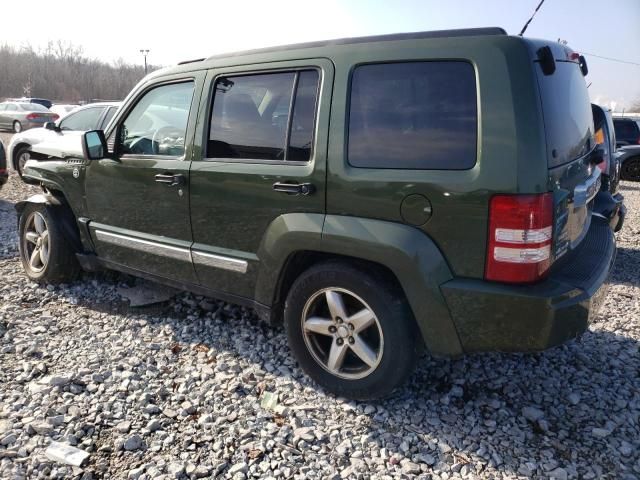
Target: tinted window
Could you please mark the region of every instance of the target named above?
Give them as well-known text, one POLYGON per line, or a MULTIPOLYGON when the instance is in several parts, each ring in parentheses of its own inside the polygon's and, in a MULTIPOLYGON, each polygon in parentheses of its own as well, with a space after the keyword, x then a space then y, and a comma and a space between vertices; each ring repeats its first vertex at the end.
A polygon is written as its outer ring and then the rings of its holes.
POLYGON ((300 73, 298 81, 296 97, 295 98, 292 117, 287 160, 298 161, 307 161, 311 158, 311 154, 315 120, 316 103, 318 87, 318 71, 306 71, 300 73))
POLYGON ((594 130, 590 99, 584 78, 577 63, 562 61, 556 61, 556 71, 551 75, 544 75, 541 68, 536 68, 542 101, 544 123, 547 145, 548 166, 552 167, 561 165, 572 161, 586 154, 593 146, 593 138, 594 130))
POLYGON ((357 167, 411 169, 469 169, 476 163, 477 117, 475 74, 472 66, 468 62, 419 62, 367 65, 356 68, 352 78, 349 124, 348 157, 350 164, 357 167))
POLYGON ((637 140, 640 135, 640 130, 635 122, 631 120, 614 120, 614 124, 615 128, 616 136, 619 140, 627 141, 635 139, 637 140))
POLYGON ((286 136, 288 112, 293 88, 295 73, 273 74, 223 78, 216 82, 215 95, 211 123, 209 150, 209 157, 283 160, 286 136))
POLYGON ((59 125, 62 130, 84 131, 91 130, 98 128, 98 120, 104 111, 104 107, 96 107, 94 108, 89 108, 72 113, 67 116, 61 121, 59 125))
POLYGON ((120 154, 180 156, 184 154, 186 130, 194 86, 193 82, 166 85, 155 88, 146 93, 129 113, 120 127, 118 143, 120 154))
POLYGON ((228 77, 223 77, 216 82, 212 112, 208 154, 209 158, 228 158, 270 160, 290 160, 307 161, 310 157, 312 144, 318 80, 318 73, 314 71, 304 71, 228 77), (292 92, 296 89, 296 100, 292 102, 292 92), (291 148, 286 147, 288 137, 291 148), (294 114, 290 115, 292 107, 294 114))

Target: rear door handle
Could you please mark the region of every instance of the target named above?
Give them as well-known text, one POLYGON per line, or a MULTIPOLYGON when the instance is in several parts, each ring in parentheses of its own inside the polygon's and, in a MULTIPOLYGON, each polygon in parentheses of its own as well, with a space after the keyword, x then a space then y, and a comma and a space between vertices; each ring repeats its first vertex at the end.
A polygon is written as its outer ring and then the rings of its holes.
POLYGON ((278 192, 285 193, 291 195, 309 195, 314 193, 315 189, 314 184, 306 183, 298 184, 277 182, 273 184, 273 190, 278 192))
POLYGON ((186 177, 181 174, 163 173, 165 174, 159 174, 155 175, 155 180, 156 182, 165 184, 169 186, 175 186, 184 185, 186 182, 186 177))

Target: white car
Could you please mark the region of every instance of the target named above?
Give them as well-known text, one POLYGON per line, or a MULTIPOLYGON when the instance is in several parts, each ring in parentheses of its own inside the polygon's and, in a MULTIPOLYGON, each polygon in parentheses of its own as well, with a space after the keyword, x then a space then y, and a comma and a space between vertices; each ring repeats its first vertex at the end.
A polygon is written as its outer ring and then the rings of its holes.
POLYGON ((31 147, 46 140, 53 140, 61 136, 80 135, 85 131, 105 128, 120 106, 120 102, 105 102, 91 104, 80 107, 68 114, 53 125, 46 127, 31 129, 13 136, 7 148, 7 163, 21 175, 25 164, 29 157, 31 147))
POLYGON ((50 107, 51 111, 59 115, 60 119, 64 118, 68 114, 80 107, 80 105, 66 104, 55 104, 50 107))

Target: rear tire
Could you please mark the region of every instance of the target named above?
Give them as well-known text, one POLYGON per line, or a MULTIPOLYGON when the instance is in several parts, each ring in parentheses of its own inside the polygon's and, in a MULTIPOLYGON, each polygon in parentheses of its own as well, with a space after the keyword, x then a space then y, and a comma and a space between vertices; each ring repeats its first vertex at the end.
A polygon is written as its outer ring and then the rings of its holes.
POLYGON ((386 396, 406 381, 414 369, 421 346, 421 337, 410 309, 402 293, 394 283, 370 272, 341 262, 328 262, 313 267, 301 274, 291 288, 286 301, 284 316, 289 345, 303 370, 316 382, 332 393, 352 399, 367 400, 386 396))
POLYGON ((13 122, 13 129, 14 133, 19 133, 23 130, 21 122, 16 120, 16 121, 13 122))
POLYGON ((63 227, 60 222, 59 216, 55 215, 51 207, 43 204, 29 204, 25 208, 19 218, 19 249, 21 261, 27 275, 30 279, 39 283, 64 283, 72 281, 77 278, 80 271, 80 267, 72 247, 63 234, 63 227))
POLYGON ((634 157, 625 161, 622 166, 621 173, 621 177, 623 180, 636 181, 640 181, 640 157, 634 157))

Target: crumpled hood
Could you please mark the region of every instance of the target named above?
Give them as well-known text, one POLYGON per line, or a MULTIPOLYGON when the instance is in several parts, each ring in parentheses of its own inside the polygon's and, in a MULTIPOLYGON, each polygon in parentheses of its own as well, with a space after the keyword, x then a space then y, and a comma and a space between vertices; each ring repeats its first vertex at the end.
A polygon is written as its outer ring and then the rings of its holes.
POLYGON ((73 134, 70 132, 63 135, 58 135, 54 137, 46 139, 32 146, 30 151, 40 154, 61 159, 72 158, 84 158, 82 146, 82 132, 77 132, 77 134, 73 134))

